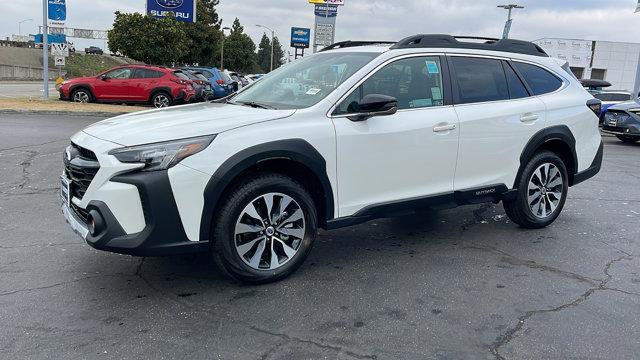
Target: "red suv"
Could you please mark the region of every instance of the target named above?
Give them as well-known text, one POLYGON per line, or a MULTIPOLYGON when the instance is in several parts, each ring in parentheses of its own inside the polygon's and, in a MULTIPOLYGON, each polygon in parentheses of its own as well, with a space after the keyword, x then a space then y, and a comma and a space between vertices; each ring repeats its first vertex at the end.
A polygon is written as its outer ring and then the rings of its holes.
POLYGON ((114 102, 137 103, 149 103, 156 107, 166 107, 176 103, 182 103, 189 102, 196 94, 191 81, 181 70, 161 67, 138 65, 131 65, 113 68, 94 77, 76 78, 63 82, 59 90, 61 100, 68 100, 76 102, 114 102))

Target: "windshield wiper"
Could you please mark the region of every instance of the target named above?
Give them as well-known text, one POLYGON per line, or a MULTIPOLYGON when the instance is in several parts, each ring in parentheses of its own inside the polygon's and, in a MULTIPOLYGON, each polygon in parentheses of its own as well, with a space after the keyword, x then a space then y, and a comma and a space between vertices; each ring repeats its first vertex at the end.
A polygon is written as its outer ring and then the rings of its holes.
POLYGON ((229 103, 236 104, 240 104, 245 106, 249 106, 254 108, 269 109, 276 109, 275 107, 265 104, 252 101, 242 102, 244 101, 239 101, 237 102, 231 102, 229 103))

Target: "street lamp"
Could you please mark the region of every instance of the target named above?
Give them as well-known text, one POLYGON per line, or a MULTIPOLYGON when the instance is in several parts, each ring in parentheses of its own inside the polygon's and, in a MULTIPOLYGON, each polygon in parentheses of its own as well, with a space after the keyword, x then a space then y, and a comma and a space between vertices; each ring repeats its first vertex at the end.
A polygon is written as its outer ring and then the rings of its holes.
POLYGON ((268 27, 263 25, 256 24, 257 27, 259 27, 267 29, 267 30, 271 31, 271 56, 270 71, 273 71, 274 63, 274 43, 275 31, 268 27))
POLYGON ((34 20, 32 19, 24 19, 26 20, 19 21, 18 24, 19 30, 18 35, 21 35, 21 24, 25 22, 32 21, 34 20))
POLYGON ((501 8, 508 10, 508 18, 506 23, 505 26, 503 34, 503 39, 507 39, 508 38, 511 27, 512 21, 511 14, 512 16, 512 10, 515 9, 522 9, 525 7, 515 4, 511 4, 507 5, 499 5, 496 7, 501 8))
POLYGON ((221 58, 220 70, 223 71, 224 69, 224 47, 225 35, 224 31, 227 30, 231 30, 231 28, 227 27, 223 27, 222 30, 222 35, 223 35, 222 39, 221 58))

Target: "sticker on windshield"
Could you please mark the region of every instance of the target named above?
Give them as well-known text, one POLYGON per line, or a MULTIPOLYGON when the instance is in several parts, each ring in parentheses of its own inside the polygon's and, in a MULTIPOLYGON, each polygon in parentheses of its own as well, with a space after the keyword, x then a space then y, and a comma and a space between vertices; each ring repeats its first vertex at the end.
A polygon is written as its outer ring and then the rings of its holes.
POLYGON ((442 99, 442 93, 440 88, 438 87, 432 87, 431 89, 432 97, 433 99, 440 100, 442 99))
POLYGON ((308 95, 315 95, 319 93, 320 91, 321 93, 321 89, 316 88, 312 88, 310 89, 305 93, 308 95))
POLYGON ((439 72, 438 63, 437 65, 436 61, 431 60, 427 60, 426 62, 427 70, 429 74, 438 74, 439 72))

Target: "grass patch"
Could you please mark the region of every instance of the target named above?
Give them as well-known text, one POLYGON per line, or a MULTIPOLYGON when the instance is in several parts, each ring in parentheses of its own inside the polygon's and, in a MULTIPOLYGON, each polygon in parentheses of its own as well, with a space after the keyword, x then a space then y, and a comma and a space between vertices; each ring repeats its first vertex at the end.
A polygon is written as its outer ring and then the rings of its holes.
POLYGON ((148 107, 120 105, 90 103, 88 104, 80 103, 76 103, 57 100, 47 100, 19 99, 0 99, 0 111, 4 110, 24 112, 62 112, 85 113, 125 113, 151 109, 148 107))

